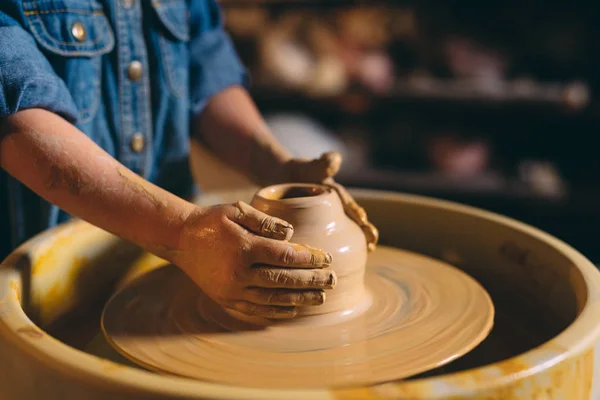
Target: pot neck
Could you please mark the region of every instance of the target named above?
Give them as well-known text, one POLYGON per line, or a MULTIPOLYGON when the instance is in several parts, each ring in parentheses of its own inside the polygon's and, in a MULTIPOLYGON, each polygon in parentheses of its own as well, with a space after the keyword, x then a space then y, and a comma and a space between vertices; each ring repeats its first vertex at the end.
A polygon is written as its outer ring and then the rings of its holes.
POLYGON ((314 184, 283 184, 266 187, 257 192, 252 201, 252 205, 259 210, 269 215, 280 218, 290 223, 294 226, 305 225, 327 227, 333 224, 339 223, 345 214, 339 197, 334 190, 326 186, 314 184))

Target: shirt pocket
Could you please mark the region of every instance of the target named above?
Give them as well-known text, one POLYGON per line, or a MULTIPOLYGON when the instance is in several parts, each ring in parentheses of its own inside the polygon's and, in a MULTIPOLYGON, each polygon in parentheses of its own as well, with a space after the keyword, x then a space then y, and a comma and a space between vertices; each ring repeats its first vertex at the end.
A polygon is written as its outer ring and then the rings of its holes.
POLYGON ((24 0, 23 5, 25 17, 31 33, 59 76, 64 80, 79 111, 78 123, 86 123, 94 117, 101 101, 101 56, 109 52, 114 48, 115 42, 113 31, 101 5, 97 0, 55 0, 51 2, 42 0, 24 0))
POLYGON ((189 11, 185 0, 152 0, 152 7, 154 8, 159 24, 157 35, 158 35, 158 44, 160 51, 160 57, 166 81, 170 91, 175 97, 184 97, 188 96, 189 79, 189 56, 188 43, 190 39, 189 11))

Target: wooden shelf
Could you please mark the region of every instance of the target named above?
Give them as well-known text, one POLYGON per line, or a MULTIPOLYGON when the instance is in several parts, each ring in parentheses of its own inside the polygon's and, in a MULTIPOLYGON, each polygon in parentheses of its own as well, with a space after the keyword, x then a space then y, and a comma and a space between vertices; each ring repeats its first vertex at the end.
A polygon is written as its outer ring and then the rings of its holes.
POLYGON ((385 170, 366 169, 338 176, 338 180, 345 185, 350 186, 414 193, 439 197, 452 198, 494 199, 504 201, 511 201, 552 204, 564 204, 567 200, 569 193, 565 190, 553 193, 549 192, 544 193, 537 191, 522 181, 505 177, 493 172, 484 173, 473 177, 452 177, 441 173, 425 172, 409 172, 385 170))
POLYGON ((402 102, 468 104, 476 106, 529 106, 549 108, 572 113, 584 111, 590 103, 591 97, 589 88, 583 83, 576 82, 568 83, 549 83, 514 81, 500 82, 486 86, 470 81, 447 79, 401 79, 389 93, 379 94, 370 93, 364 90, 351 90, 337 95, 312 96, 300 91, 283 88, 273 85, 259 84, 251 89, 258 100, 295 103, 310 102, 317 104, 343 108, 348 105, 360 103, 370 105, 379 102, 402 102))
POLYGON ((587 85, 578 82, 568 83, 545 83, 521 80, 493 82, 489 84, 483 85, 473 81, 449 79, 424 79, 410 79, 399 81, 390 96, 394 98, 401 98, 415 100, 423 99, 430 100, 461 102, 483 102, 493 104, 535 104, 562 107, 577 110, 585 108, 589 104, 590 94, 587 85))

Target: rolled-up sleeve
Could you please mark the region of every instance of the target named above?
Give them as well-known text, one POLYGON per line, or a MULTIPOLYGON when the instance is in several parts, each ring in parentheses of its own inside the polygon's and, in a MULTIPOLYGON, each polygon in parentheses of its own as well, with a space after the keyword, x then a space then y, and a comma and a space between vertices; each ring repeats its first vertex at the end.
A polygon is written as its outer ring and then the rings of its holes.
POLYGON ((2 0, 0 7, 0 119, 22 110, 33 108, 42 108, 60 115, 72 122, 76 121, 78 114, 77 108, 64 82, 54 71, 48 60, 39 49, 33 37, 23 26, 19 21, 20 17, 20 1, 14 0, 2 0))
POLYGON ((229 36, 224 30, 221 10, 214 0, 192 0, 191 4, 190 23, 192 27, 192 36, 190 40, 190 90, 192 113, 196 114, 202 111, 210 97, 227 88, 235 85, 248 86, 249 82, 248 72, 242 63, 229 36))

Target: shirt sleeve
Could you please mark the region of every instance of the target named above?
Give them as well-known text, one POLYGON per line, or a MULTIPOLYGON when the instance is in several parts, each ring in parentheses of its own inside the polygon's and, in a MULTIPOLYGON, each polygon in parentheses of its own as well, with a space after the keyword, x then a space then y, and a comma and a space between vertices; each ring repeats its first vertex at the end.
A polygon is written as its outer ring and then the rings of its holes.
POLYGON ((227 88, 234 85, 249 86, 249 75, 238 56, 229 36, 224 30, 222 13, 215 0, 192 0, 190 14, 191 33, 190 46, 190 92, 192 113, 196 114, 202 111, 210 97, 227 88))
POLYGON ((63 80, 57 76, 48 60, 40 50, 31 34, 25 29, 20 21, 22 17, 21 1, 15 0, 2 0, 0 7, 0 119, 22 110, 33 108, 41 108, 58 114, 73 123, 77 120, 78 112, 75 103, 63 80))

